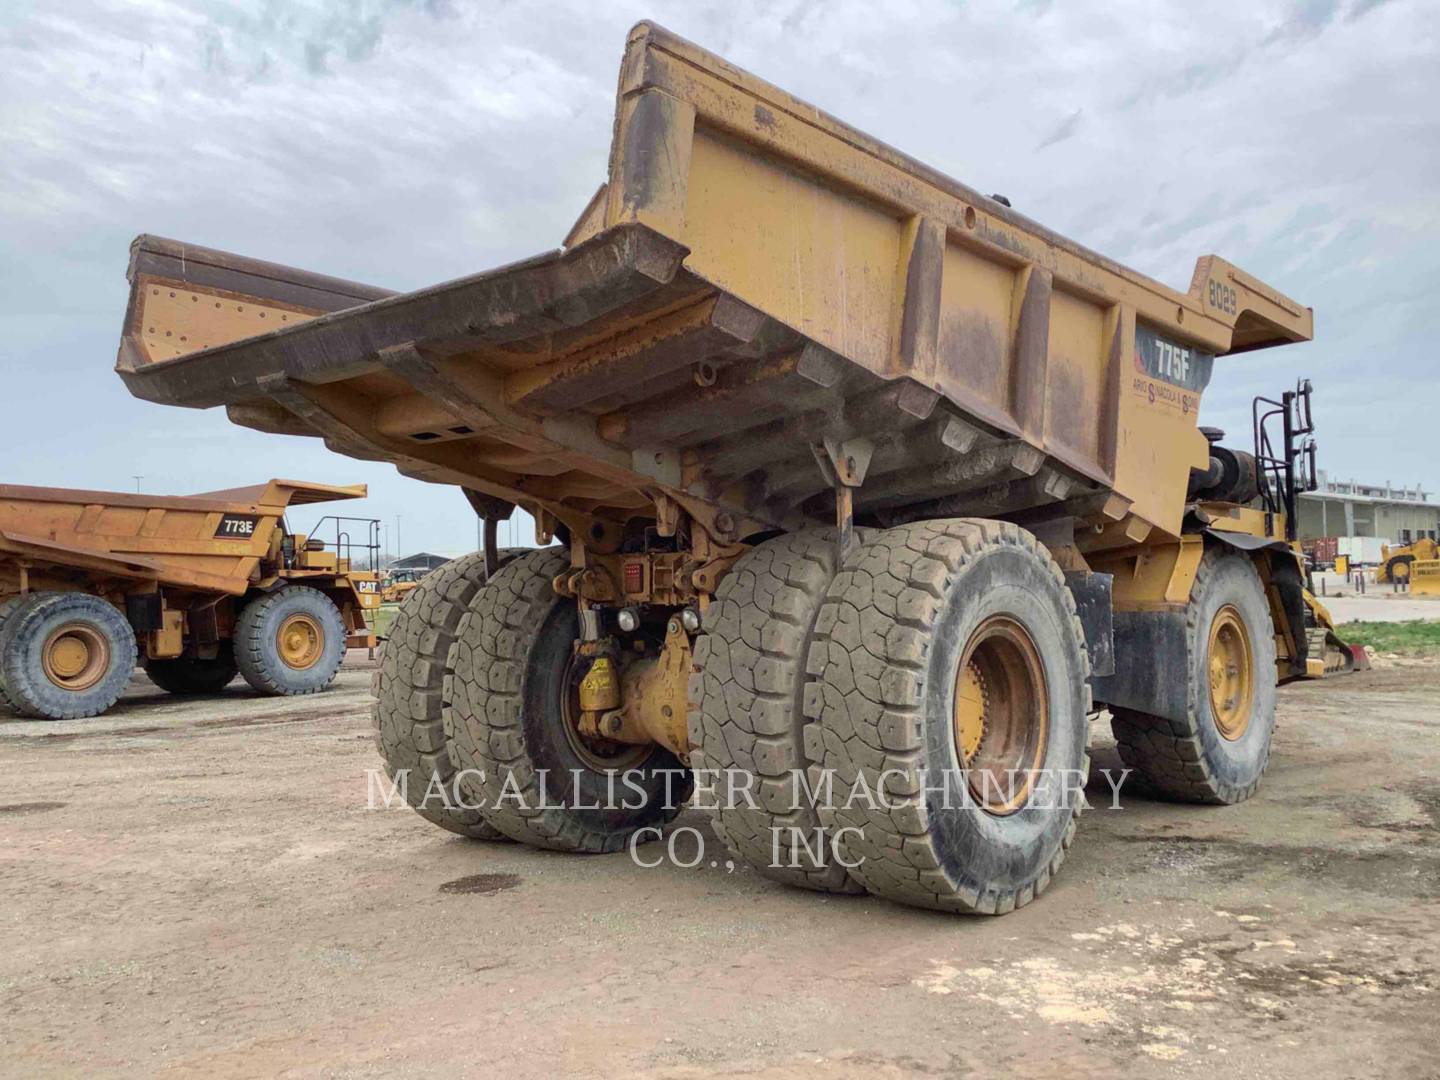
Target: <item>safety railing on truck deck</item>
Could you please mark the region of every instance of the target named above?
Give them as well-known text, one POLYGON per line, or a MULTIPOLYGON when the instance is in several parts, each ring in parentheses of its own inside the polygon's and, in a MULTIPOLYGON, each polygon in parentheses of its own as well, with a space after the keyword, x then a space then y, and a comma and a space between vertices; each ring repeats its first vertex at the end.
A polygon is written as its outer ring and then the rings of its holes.
POLYGON ((316 522, 308 535, 313 539, 327 540, 332 545, 338 559, 347 561, 352 570, 378 571, 382 548, 380 520, 336 515, 327 515, 316 522), (358 530, 363 526, 364 540, 357 540, 352 535, 352 528, 358 530), (331 539, 321 533, 327 525, 332 526, 331 539), (357 551, 363 553, 363 559, 357 560, 355 555, 357 551))
POLYGON ((1311 436, 1315 429, 1311 408, 1312 385, 1309 379, 1300 379, 1295 390, 1284 392, 1279 401, 1258 395, 1252 402, 1252 419, 1256 467, 1263 506, 1268 513, 1285 515, 1287 541, 1296 540, 1298 525, 1297 498, 1300 493, 1316 490, 1318 486, 1316 470, 1316 442, 1311 436), (1280 428, 1278 449, 1271 429, 1278 423, 1280 428))

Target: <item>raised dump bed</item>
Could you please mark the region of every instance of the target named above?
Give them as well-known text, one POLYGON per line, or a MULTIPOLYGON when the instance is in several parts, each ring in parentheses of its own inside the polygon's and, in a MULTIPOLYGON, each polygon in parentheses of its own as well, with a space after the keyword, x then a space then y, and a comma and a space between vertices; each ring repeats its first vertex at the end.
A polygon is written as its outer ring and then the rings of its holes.
POLYGON ((347 645, 375 646, 364 613, 380 604, 377 574, 351 565, 350 548, 338 527, 336 543, 285 531, 284 515, 290 507, 365 497, 366 489, 274 480, 265 484, 182 497, 0 485, 0 690, 23 714, 52 719, 94 715, 112 705, 139 659, 155 682, 173 693, 218 691, 239 672, 262 693, 309 693, 330 684, 347 645))
POLYGON ((693 769, 744 773, 764 793, 759 805, 720 808, 715 831, 734 852, 776 880, 956 910, 1003 911, 1031 900, 1059 869, 1078 814, 1078 790, 1045 786, 1083 771, 1091 699, 1111 706, 1124 759, 1172 797, 1232 803, 1251 794, 1268 757, 1276 680, 1320 675, 1352 663, 1307 591, 1289 520, 1313 459, 1306 386, 1258 412, 1255 453, 1230 450, 1196 424, 1208 380, 1237 353, 1310 339, 1312 312, 1218 257, 1201 257, 1181 293, 1077 244, 649 23, 631 32, 622 63, 608 178, 556 252, 402 295, 153 237, 135 240, 118 372, 136 396, 186 407, 225 407, 234 422, 264 431, 322 436, 334 450, 464 489, 487 525, 485 551, 420 584, 402 608, 377 686, 380 744, 392 773, 425 772, 409 789, 423 815, 456 832, 570 850, 613 850, 669 819, 693 769), (501 554, 493 525, 519 505, 565 547, 501 554), (793 783, 832 775, 888 796, 885 808, 839 809, 793 783), (591 810, 620 770, 637 775, 638 805, 591 810), (547 806, 534 778, 569 773, 571 798, 547 806), (469 776, 443 807, 415 794, 469 776))
POLYGON ((132 294, 118 370, 137 396, 177 405, 228 406, 234 421, 265 430, 325 435, 342 452, 391 460, 411 475, 458 484, 548 513, 576 531, 618 532, 626 517, 650 505, 644 491, 659 484, 710 517, 721 510, 771 529, 832 517, 831 485, 813 460, 817 441, 871 439, 875 446, 854 506, 889 521, 940 512, 1085 517, 1119 523, 1114 542, 1132 542, 1152 528, 1179 536, 1189 469, 1206 467, 1207 445, 1195 422, 1215 357, 1310 338, 1311 311, 1213 255, 1198 260, 1189 292, 1182 294, 1068 240, 656 27, 641 24, 626 47, 609 179, 558 252, 401 296, 145 236, 132 247, 132 294))

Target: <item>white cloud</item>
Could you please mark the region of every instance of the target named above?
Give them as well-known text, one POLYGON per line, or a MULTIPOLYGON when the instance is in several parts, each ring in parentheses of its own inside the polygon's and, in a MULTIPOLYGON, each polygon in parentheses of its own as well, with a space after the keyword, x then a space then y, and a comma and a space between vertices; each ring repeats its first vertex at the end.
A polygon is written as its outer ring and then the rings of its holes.
POLYGON ((167 446, 183 444, 200 488, 247 481, 284 460, 319 477, 371 479, 386 507, 433 506, 439 547, 458 548, 471 535, 468 515, 455 492, 429 491, 370 464, 338 459, 315 444, 234 430, 218 415, 159 410, 130 399, 108 371, 123 306, 126 244, 147 230, 392 287, 412 288, 541 251, 556 244, 604 174, 617 68, 626 29, 649 16, 981 190, 1007 194, 1021 212, 1182 289, 1198 256, 1214 250, 1317 309, 1317 343, 1222 361, 1207 403, 1207 419, 1244 429, 1249 396, 1309 373, 1317 379, 1324 460, 1334 471, 1437 482, 1435 473, 1401 477, 1389 462, 1412 434, 1418 443, 1440 398, 1432 355, 1440 324, 1431 296, 1440 275, 1440 11, 1430 2, 999 3, 873 2, 440 3, 98 2, 8 5, 0 16, 0 300, 9 395, 27 405, 3 432, 9 480, 124 486, 130 472, 165 473, 167 446), (78 413, 84 437, 66 429, 78 413))

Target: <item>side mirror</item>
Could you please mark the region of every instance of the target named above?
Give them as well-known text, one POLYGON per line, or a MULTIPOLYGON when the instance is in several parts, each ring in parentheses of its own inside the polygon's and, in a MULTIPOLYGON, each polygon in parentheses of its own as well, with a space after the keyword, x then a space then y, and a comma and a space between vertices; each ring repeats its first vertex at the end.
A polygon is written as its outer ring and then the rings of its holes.
POLYGON ((1313 388, 1310 379, 1300 379, 1297 384, 1295 403, 1294 429, 1296 434, 1308 434, 1314 431, 1311 403, 1311 397, 1313 388))

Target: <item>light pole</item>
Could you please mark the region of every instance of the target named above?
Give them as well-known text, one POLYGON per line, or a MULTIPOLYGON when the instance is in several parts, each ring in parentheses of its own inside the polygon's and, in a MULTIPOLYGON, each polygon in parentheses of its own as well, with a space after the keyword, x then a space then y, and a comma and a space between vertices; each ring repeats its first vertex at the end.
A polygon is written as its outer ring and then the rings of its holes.
POLYGON ((143 475, 132 474, 132 478, 134 479, 136 486, 136 492, 141 493, 141 483, 143 479, 143 475))
POLYGON ((401 523, 402 515, 396 514, 396 531, 397 535, 396 546, 396 555, 397 559, 402 558, 401 523))

